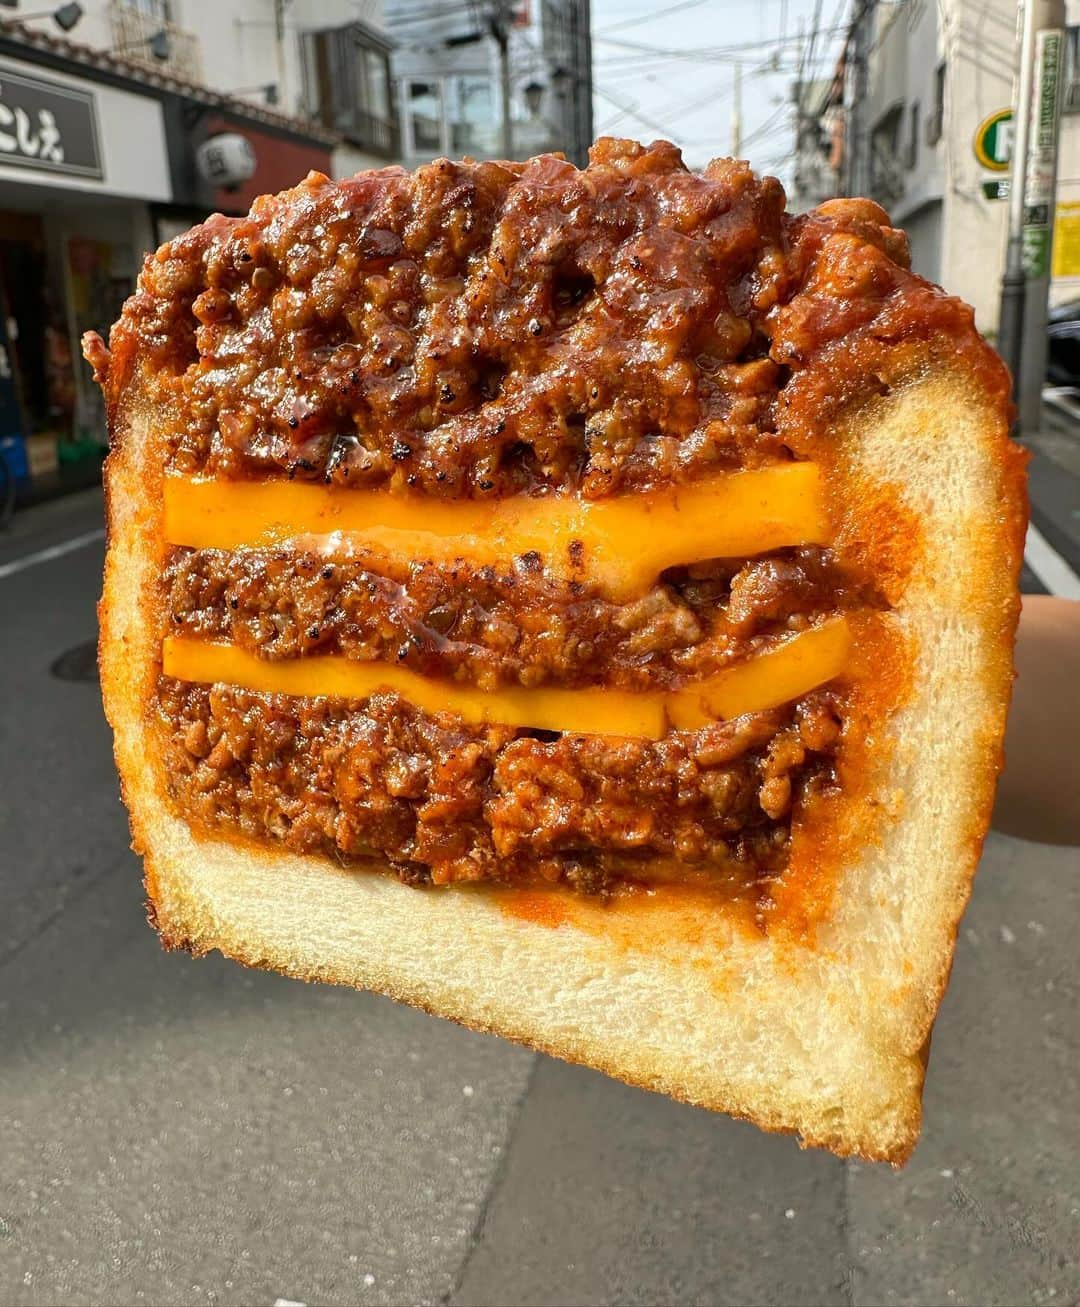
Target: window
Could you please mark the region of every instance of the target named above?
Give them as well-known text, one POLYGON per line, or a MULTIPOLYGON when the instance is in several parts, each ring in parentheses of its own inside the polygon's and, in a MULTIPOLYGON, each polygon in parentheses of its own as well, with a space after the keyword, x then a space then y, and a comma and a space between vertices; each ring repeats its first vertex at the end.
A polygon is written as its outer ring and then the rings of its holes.
POLYGON ((411 163, 445 154, 490 158, 499 156, 501 139, 501 118, 497 111, 496 87, 491 76, 481 73, 464 73, 430 78, 406 78, 396 89, 403 113, 403 146, 406 159, 411 163))
POLYGON ((938 66, 935 73, 935 84, 933 108, 927 120, 926 129, 926 141, 929 146, 935 146, 941 138, 943 133, 945 89, 946 85, 946 62, 942 61, 938 66))
POLYGON ((918 159, 920 115, 921 106, 919 101, 915 101, 910 107, 909 114, 908 134, 904 154, 904 162, 907 169, 912 170, 917 166, 918 159))
POLYGON ((1072 25, 1066 29, 1063 80, 1064 93, 1062 100, 1062 111, 1068 113, 1080 112, 1080 26, 1072 25))
POLYGON ((871 133, 871 196, 887 207, 901 197, 904 191, 904 181, 902 172, 899 166, 904 119, 903 104, 895 104, 881 116, 871 133))
POLYGON ((443 92, 442 82, 408 81, 406 91, 406 111, 409 128, 409 153, 418 156, 425 155, 433 157, 443 152, 442 138, 443 92))
POLYGON ((398 153, 398 133, 391 102, 389 58, 390 46, 376 33, 360 22, 343 27, 303 33, 303 46, 305 97, 311 114, 324 125, 341 132, 352 142, 376 154, 391 157, 398 153))
POLYGON ((498 153, 501 122, 497 121, 494 88, 490 78, 482 75, 462 74, 448 80, 447 87, 448 108, 451 124, 451 150, 454 155, 468 154, 479 157, 486 157, 498 153))

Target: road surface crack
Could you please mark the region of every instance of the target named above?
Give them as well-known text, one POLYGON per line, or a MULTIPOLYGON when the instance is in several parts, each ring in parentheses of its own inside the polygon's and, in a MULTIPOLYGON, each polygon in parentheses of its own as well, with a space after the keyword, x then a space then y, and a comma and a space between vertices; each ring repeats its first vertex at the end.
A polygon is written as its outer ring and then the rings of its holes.
POLYGON ((525 1083, 513 1106, 512 1115, 501 1154, 493 1175, 485 1193, 471 1231, 465 1252, 449 1290, 438 1299, 440 1307, 446 1307, 455 1300, 463 1285, 473 1258, 482 1241, 488 1213, 504 1182, 514 1144, 519 1132, 524 1109, 533 1085, 542 1056, 534 1053, 525 1083))

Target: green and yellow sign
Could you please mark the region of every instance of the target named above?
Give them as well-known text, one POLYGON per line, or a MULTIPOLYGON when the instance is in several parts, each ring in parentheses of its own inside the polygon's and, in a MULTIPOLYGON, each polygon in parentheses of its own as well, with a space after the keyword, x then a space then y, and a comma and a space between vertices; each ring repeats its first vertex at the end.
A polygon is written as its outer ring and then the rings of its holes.
POLYGON ((994 172, 1007 172, 1011 165, 1013 146, 1013 109, 1002 109, 988 116, 980 125, 976 131, 973 144, 976 158, 983 167, 994 172))

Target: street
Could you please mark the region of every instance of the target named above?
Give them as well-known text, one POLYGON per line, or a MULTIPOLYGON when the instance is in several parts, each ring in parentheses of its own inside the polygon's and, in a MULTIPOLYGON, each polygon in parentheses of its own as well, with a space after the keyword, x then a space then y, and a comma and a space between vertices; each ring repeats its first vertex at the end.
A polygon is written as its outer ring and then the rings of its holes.
MULTIPOLYGON (((139 866, 130 848, 91 656, 103 549, 100 493, 90 491, 20 513, 0 542, 3 779, 0 808, 5 907, 0 925, 0 1034, 5 1068, 0 1087, 0 1303, 275 1304, 515 1303, 954 1304, 1075 1302, 1080 1295, 1080 1083, 1080 853, 991 836, 962 931, 951 985, 933 1038, 922 1143, 905 1171, 840 1160, 454 1026, 370 995, 304 985, 222 961, 164 953, 144 919, 139 866)), ((1037 541, 1029 552, 1026 587, 1073 593, 1080 556, 1080 429, 1065 411, 1050 410, 1031 465, 1037 541)))

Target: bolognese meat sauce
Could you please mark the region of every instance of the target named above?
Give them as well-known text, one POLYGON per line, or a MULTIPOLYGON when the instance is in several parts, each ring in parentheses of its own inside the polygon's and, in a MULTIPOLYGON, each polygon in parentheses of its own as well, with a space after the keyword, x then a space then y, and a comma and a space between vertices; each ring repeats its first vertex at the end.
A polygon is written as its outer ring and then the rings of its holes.
MULTIPOLYGON (((906 240, 870 201, 835 201, 803 217, 788 216, 781 184, 728 159, 691 174, 673 145, 600 140, 583 171, 554 155, 519 163, 437 161, 411 174, 395 167, 334 183, 315 173, 294 191, 257 200, 248 218, 215 217, 151 255, 106 349, 96 337, 85 348, 112 405, 134 380, 165 424, 156 434, 167 476, 230 483, 285 480, 330 491, 368 490, 415 504, 493 503, 571 496, 585 503, 626 500, 820 456, 836 406, 887 386, 882 352, 934 332, 983 369, 966 308, 909 273, 906 240)), ((358 698, 195 682, 162 673, 154 712, 171 803, 201 824, 348 860, 379 857, 408 881, 560 881, 587 891, 664 877, 764 891, 785 866, 792 819, 831 787, 845 723, 842 687, 813 687, 785 702, 653 738, 477 720, 415 704, 395 684, 358 698)), ((540 550, 491 561, 426 554, 299 536, 232 549, 186 545, 171 548, 161 580, 162 637, 231 645, 274 667, 310 658, 402 668, 428 681, 483 693, 548 689, 612 695, 685 690, 786 646, 799 635, 885 602, 870 579, 818 538, 733 557, 688 558, 633 594, 612 594, 587 574, 559 575, 540 550)))

